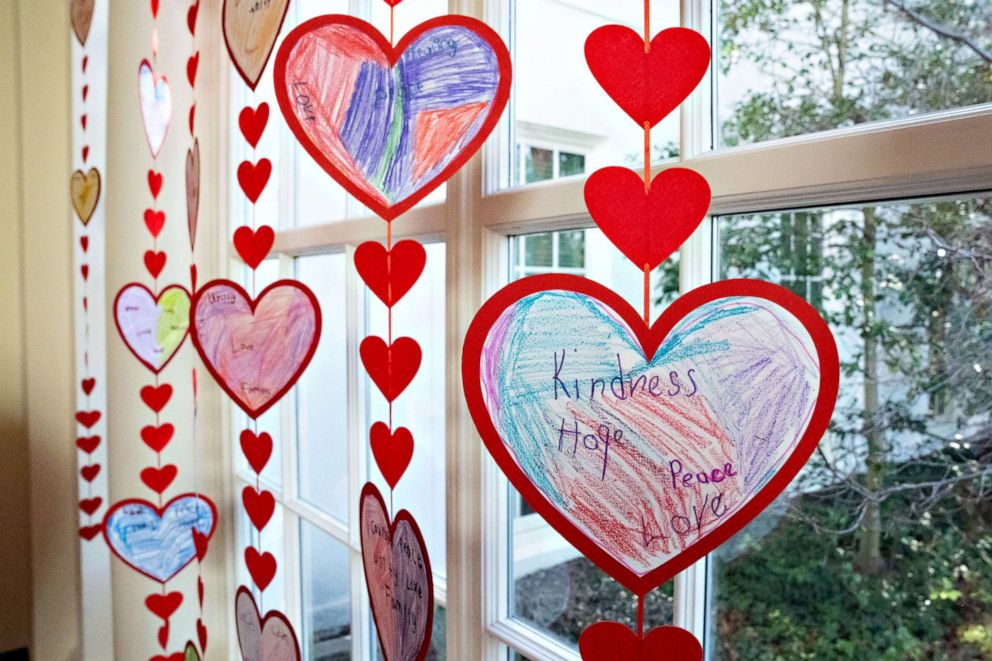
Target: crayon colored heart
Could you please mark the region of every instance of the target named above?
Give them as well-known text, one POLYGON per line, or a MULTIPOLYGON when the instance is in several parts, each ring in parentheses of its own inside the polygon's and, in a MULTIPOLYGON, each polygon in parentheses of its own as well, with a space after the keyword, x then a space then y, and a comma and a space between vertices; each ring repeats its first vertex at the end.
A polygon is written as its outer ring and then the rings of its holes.
POLYGON ((138 89, 140 106, 147 142, 153 157, 157 157, 166 138, 171 120, 172 106, 171 92, 166 76, 156 76, 149 60, 142 60, 139 66, 138 77, 138 89))
POLYGON ((443 16, 417 25, 394 47, 370 24, 349 16, 331 15, 313 19, 298 26, 285 38, 275 59, 274 82, 280 109, 298 140, 324 170, 355 197, 388 222, 407 210, 448 179, 477 151, 496 124, 509 96, 511 73, 510 55, 499 36, 482 22, 462 16, 443 16))
POLYGON ((389 426, 382 422, 377 422, 370 428, 370 445, 375 461, 387 483, 391 488, 395 488, 411 461, 414 449, 414 440, 410 431, 402 426, 391 432, 389 426))
POLYGON ((101 189, 101 177, 99 172, 96 168, 92 168, 85 174, 80 170, 76 170, 71 177, 70 188, 73 207, 77 216, 84 226, 88 224, 94 213, 100 197, 101 189))
POLYGON ((648 123, 652 128, 687 98, 703 78, 710 65, 710 51, 708 43, 699 33, 687 28, 669 28, 657 34, 650 42, 650 49, 646 53, 644 37, 628 27, 617 25, 607 25, 593 31, 586 40, 585 49, 586 60, 593 75, 607 93, 640 127, 648 123))
POLYGON ((131 499, 120 501, 107 511, 104 521, 104 534, 107 542, 114 554, 135 570, 155 580, 164 583, 180 572, 196 556, 191 531, 195 529, 208 536, 212 536, 216 526, 217 515, 215 505, 203 495, 184 494, 170 500, 162 509, 145 500, 131 499))
POLYGON ((732 280, 701 287, 680 297, 650 328, 619 295, 587 279, 562 274, 524 278, 506 287, 484 305, 470 327, 463 352, 463 382, 470 411, 490 454, 529 504, 579 550, 634 593, 642 594, 674 576, 745 526, 777 497, 804 465, 828 426, 836 398, 839 373, 836 345, 828 327, 812 307, 784 288, 760 281, 732 280))
POLYGON ((371 609, 384 658, 388 661, 410 661, 424 659, 430 645, 434 606, 432 573, 430 561, 422 535, 416 522, 408 511, 401 509, 391 523, 382 496, 373 484, 367 483, 362 491, 359 505, 361 550, 371 609))
POLYGON ((179 285, 169 285, 156 296, 144 284, 132 283, 125 286, 119 291, 114 304, 114 315, 119 334, 134 356, 152 372, 159 373, 169 362, 185 340, 189 328, 190 298, 186 289, 179 285))
POLYGON ((639 639, 630 628, 618 622, 606 621, 596 623, 584 629, 579 639, 579 648, 582 661, 611 661, 622 658, 626 661, 703 661, 703 650, 701 644, 688 630, 673 626, 663 626, 654 628, 647 632, 643 639, 639 639))
POLYGON ((289 7, 289 0, 268 0, 263 3, 234 0, 224 0, 222 12, 222 21, 223 33, 229 55, 236 69, 246 84, 254 91, 269 59, 289 7))
POLYGON ((692 170, 684 168, 671 168, 658 173, 651 184, 650 191, 645 191, 644 180, 633 171, 622 167, 608 167, 594 172, 587 181, 585 187, 585 200, 591 216, 607 237, 640 269, 654 269, 685 242, 704 218, 709 207, 711 196, 709 185, 703 177, 692 170))
POLYGON ((303 372, 316 350, 320 335, 321 317, 319 305, 315 296, 306 286, 294 280, 280 280, 268 286, 253 301, 238 284, 228 280, 213 280, 197 291, 193 301, 193 342, 209 372, 230 397, 251 417, 256 418, 273 405, 289 390, 303 372))
POLYGON ((393 245, 391 251, 376 241, 365 242, 359 245, 355 252, 354 259, 357 271, 365 283, 374 294, 388 306, 394 305, 409 291, 419 278, 426 264, 426 253, 423 246, 418 241, 404 240, 393 245))
POLYGON ((85 46, 91 26, 95 5, 95 0, 71 0, 70 7, 70 20, 72 28, 81 46, 85 46))
POLYGON ((262 618, 251 592, 245 586, 240 586, 237 591, 235 605, 236 624, 240 650, 244 661, 299 661, 300 657, 299 643, 294 630, 287 617, 279 611, 270 611, 262 618))

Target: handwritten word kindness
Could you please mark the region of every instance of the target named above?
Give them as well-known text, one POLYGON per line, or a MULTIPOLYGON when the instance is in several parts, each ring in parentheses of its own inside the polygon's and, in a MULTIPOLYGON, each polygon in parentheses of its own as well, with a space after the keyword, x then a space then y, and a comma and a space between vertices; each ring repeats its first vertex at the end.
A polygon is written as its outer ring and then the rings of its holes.
POLYGON ((611 396, 618 400, 632 399, 640 392, 642 396, 659 397, 695 396, 698 391, 698 386, 694 377, 696 370, 691 368, 686 371, 684 377, 676 370, 672 370, 665 376, 642 374, 635 378, 627 372, 626 377, 620 353, 616 354, 617 371, 615 376, 599 378, 588 378, 588 385, 582 380, 562 376, 566 366, 566 351, 562 349, 560 357, 556 350, 553 359, 553 371, 552 380, 555 401, 561 397, 578 400, 587 399, 593 402, 597 397, 601 399, 611 396))

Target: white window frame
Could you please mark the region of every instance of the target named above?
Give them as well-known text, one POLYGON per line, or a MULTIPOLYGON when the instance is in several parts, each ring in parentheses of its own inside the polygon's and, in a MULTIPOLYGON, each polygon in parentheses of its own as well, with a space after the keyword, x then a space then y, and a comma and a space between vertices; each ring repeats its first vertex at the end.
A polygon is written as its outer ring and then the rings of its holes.
MULTIPOLYGON (((583 202, 584 176, 500 190, 498 186, 514 147, 512 106, 484 149, 448 182, 445 203, 414 208, 394 223, 394 237, 446 242, 446 469, 447 580, 435 584, 438 603, 447 607, 447 658, 505 661, 509 648, 536 660, 577 661, 575 651, 524 623, 507 617, 509 598, 508 510, 507 483, 483 448, 463 400, 460 374, 462 339, 477 309, 508 279, 510 235, 592 227, 583 202)), ((988 190, 992 187, 992 148, 974 136, 992 136, 992 104, 711 151, 711 76, 681 107, 680 157, 655 168, 692 167, 707 178, 713 191, 711 214, 730 214, 988 190)), ((348 547, 351 553, 353 658, 369 661, 372 631, 365 594, 356 525, 346 526, 302 500, 298 491, 295 441, 283 443, 282 486, 267 484, 283 507, 286 547, 279 571, 285 574, 287 616, 300 625, 300 519, 304 519, 348 547)), ((364 319, 364 287, 350 263, 355 246, 366 240, 383 240, 384 224, 374 216, 277 231, 275 245, 282 275, 292 275, 296 256, 325 252, 345 252, 348 265, 346 305, 349 320, 364 319)), ((358 493, 366 471, 365 398, 358 352, 363 326, 349 323, 347 342, 350 417, 348 437, 351 512, 358 512, 358 493)), ((674 622, 706 641, 707 562, 705 558, 675 578, 674 622)), ((712 224, 709 216, 680 250, 680 287, 683 292, 711 281, 714 261, 712 224)), ((449 12, 479 17, 508 37, 512 0, 449 0, 449 12)), ((711 36, 713 21, 708 0, 681 0, 682 24, 711 36)), ((293 218, 293 171, 282 159, 279 176, 282 217, 293 218)), ((226 450, 235 495, 255 477, 240 470, 239 453, 226 450)), ((295 439, 295 389, 283 400, 283 439, 295 439)), ((296 142, 282 121, 274 122, 281 132, 284 155, 296 142)), ((242 563, 230 532, 228 542, 229 568, 242 563)), ((231 264, 235 264, 227 227, 219 228, 231 264)), ((229 206, 239 194, 221 172, 229 206)), ((363 0, 351 0, 352 14, 365 17, 363 0)), ((232 595, 239 569, 227 572, 232 595)), ((233 502, 229 516, 244 516, 233 502)), ((229 112, 224 122, 233 130, 229 112)))

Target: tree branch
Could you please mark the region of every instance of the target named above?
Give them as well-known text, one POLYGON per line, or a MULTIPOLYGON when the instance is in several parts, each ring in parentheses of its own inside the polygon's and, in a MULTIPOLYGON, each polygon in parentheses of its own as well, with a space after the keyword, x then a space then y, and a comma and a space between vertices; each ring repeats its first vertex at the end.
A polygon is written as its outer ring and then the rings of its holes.
POLYGON ((918 11, 905 5, 901 0, 885 0, 886 4, 892 5, 896 9, 903 13, 915 22, 939 35, 961 43, 969 48, 987 63, 992 64, 992 52, 984 48, 971 37, 961 32, 956 31, 944 25, 939 24, 926 17, 918 11))

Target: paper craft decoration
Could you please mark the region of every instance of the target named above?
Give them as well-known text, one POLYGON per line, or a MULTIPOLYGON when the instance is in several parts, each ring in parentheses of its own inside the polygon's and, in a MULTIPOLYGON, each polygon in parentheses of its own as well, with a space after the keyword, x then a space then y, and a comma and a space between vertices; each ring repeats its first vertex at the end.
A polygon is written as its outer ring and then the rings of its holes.
POLYGON ((195 248, 199 206, 200 190, 200 152, 198 139, 194 139, 193 145, 187 152, 185 174, 188 230, 191 250, 195 248))
POLYGON ((147 141, 153 158, 157 158, 167 135, 171 119, 172 107, 171 91, 166 76, 156 76, 149 60, 142 60, 139 66, 138 75, 138 87, 140 107, 147 141))
POLYGON ((171 285, 163 289, 156 297, 146 285, 131 282, 119 291, 114 304, 114 316, 119 334, 134 356, 151 371, 157 374, 167 365, 185 340, 189 328, 191 300, 188 291, 180 285, 171 285))
POLYGON ((648 192, 641 176, 629 169, 621 167, 608 167, 594 172, 588 179, 585 186, 585 201, 590 214, 600 229, 638 268, 652 270, 678 249, 700 224, 709 209, 711 193, 708 183, 702 176, 687 168, 669 168, 656 175, 648 192))
POLYGON ((183 657, 183 661, 201 661, 200 655, 195 645, 192 641, 187 642, 187 643, 183 657))
POLYGON ((228 280, 213 280, 199 289, 193 299, 193 321, 192 340, 209 372, 229 396, 252 418, 256 418, 277 402, 293 385, 307 366, 317 348, 321 327, 321 313, 315 296, 306 286, 294 280, 280 280, 270 285, 254 300, 235 282, 228 280))
POLYGON ((238 639, 243 661, 300 661, 299 645, 294 629, 286 616, 278 611, 270 611, 262 618, 251 593, 244 585, 237 589, 235 604, 238 639))
POLYGON ((216 528, 217 512, 214 503, 203 495, 183 494, 172 499, 161 508, 143 499, 129 499, 118 502, 108 510, 104 520, 104 536, 113 553, 134 569, 154 580, 164 583, 176 575, 197 556, 192 531, 195 530, 209 538, 216 528))
POLYGON ((81 46, 85 46, 89 34, 95 7, 95 0, 71 0, 70 7, 70 20, 72 28, 81 46))
POLYGON ((641 640, 626 625, 616 622, 607 621, 595 623, 583 631, 579 639, 579 651, 583 661, 613 661, 620 659, 627 661, 703 661, 703 649, 698 640, 687 630, 673 626, 663 626, 652 629, 641 640))
POLYGON ((269 0, 262 2, 243 0, 224 0, 222 14, 223 34, 231 60, 242 79, 254 91, 269 59, 289 7, 289 0, 269 0))
POLYGON ((651 41, 650 52, 645 52, 645 38, 630 28, 618 25, 608 25, 597 29, 588 36, 585 46, 585 55, 592 74, 612 99, 640 126, 653 127, 679 105, 695 89, 709 68, 710 50, 708 43, 699 33, 687 28, 670 28, 658 33, 651 41))
POLYGON ((99 200, 101 191, 101 177, 99 171, 95 168, 90 168, 88 172, 84 174, 82 170, 76 170, 71 177, 70 186, 73 207, 79 219, 84 225, 88 224, 93 215, 99 200))
POLYGON ((400 510, 391 524, 382 496, 373 483, 367 483, 362 490, 359 506, 362 555, 371 609, 385 661, 421 661, 429 650, 434 608, 432 573, 425 543, 416 522, 408 511, 400 510))
POLYGON ((465 341, 462 366, 465 395, 474 421, 491 455, 526 501, 581 552, 638 596, 666 581, 740 530, 782 491, 803 466, 826 430, 836 398, 839 369, 836 348, 829 329, 813 308, 786 289, 756 280, 731 280, 698 288, 676 300, 650 328, 619 295, 587 279, 563 275, 527 277, 506 287, 485 304, 471 325, 465 341))
POLYGON ((355 251, 354 260, 359 275, 372 292, 388 307, 392 307, 409 291, 419 278, 426 264, 426 251, 418 241, 404 240, 393 245, 390 251, 378 242, 368 241, 359 245, 355 251))
POLYGON ((508 98, 511 79, 510 55, 499 36, 482 22, 462 16, 443 16, 421 23, 406 34, 394 48, 372 25, 350 16, 330 15, 308 20, 289 33, 277 53, 274 72, 275 94, 288 125, 308 153, 346 190, 387 222, 401 215, 449 178, 476 152, 497 123, 508 98))

